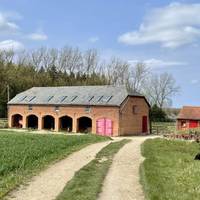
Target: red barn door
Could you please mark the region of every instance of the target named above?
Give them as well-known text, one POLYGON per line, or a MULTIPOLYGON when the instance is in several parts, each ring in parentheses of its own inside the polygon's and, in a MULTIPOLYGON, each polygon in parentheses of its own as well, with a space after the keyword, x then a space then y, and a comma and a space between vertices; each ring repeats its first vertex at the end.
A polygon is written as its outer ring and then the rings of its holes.
POLYGON ((148 129, 147 116, 143 116, 142 121, 142 133, 147 133, 148 129))
POLYGON ((198 126, 198 121, 194 120, 190 120, 189 123, 189 128, 197 128, 198 126))

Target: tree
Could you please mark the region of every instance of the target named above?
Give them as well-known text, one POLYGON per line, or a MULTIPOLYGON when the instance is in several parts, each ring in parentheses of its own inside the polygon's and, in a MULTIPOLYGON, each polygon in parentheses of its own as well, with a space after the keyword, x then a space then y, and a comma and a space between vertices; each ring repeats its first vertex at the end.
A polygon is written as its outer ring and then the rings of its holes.
POLYGON ((129 80, 127 84, 128 84, 128 89, 130 89, 132 91, 142 92, 143 86, 144 81, 145 79, 149 74, 149 69, 144 63, 140 62, 138 62, 132 69, 131 67, 129 74, 130 72, 129 80))
POLYGON ((83 64, 82 58, 82 54, 78 48, 74 48, 66 46, 60 50, 60 53, 58 59, 59 66, 59 70, 70 73, 75 73, 79 72, 81 67, 83 64))
POLYGON ((106 71, 104 72, 106 75, 110 84, 117 85, 127 85, 127 83, 129 79, 129 67, 130 67, 128 63, 117 58, 112 58, 110 62, 107 64, 105 69, 106 71))
POLYGON ((167 116, 165 112, 155 104, 154 104, 151 109, 150 112, 150 120, 153 122, 163 122, 167 121, 167 116))
POLYGON ((170 74, 164 73, 166 74, 156 75, 151 73, 149 68, 143 63, 138 63, 133 67, 127 62, 118 58, 112 58, 109 60, 102 60, 96 50, 81 51, 79 48, 75 48, 66 46, 60 49, 48 48, 39 48, 39 49, 20 52, 16 53, 12 51, 0 51, 0 117, 6 117, 7 99, 6 88, 9 83, 10 89, 10 97, 12 98, 17 94, 25 90, 35 86, 58 86, 81 85, 126 85, 130 91, 137 91, 146 95, 152 105, 156 104, 161 108, 170 103, 171 97, 177 93, 178 87, 176 86, 174 78, 170 74))
POLYGON ((97 51, 94 49, 90 49, 86 51, 83 56, 83 67, 82 71, 87 74, 91 74, 92 73, 96 70, 97 70, 98 66, 98 62, 99 60, 97 51))
POLYGON ((148 99, 151 104, 152 105, 156 104, 157 105, 161 108, 163 108, 163 106, 168 106, 170 105, 172 101, 171 98, 178 93, 180 89, 176 84, 176 82, 174 78, 171 74, 167 73, 164 73, 160 74, 153 74, 145 81, 144 88, 144 93, 148 99))

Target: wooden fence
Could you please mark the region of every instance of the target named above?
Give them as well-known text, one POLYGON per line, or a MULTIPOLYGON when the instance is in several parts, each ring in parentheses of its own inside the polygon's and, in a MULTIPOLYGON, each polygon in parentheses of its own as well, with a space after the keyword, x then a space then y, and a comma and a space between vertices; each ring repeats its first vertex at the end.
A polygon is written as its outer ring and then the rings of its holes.
POLYGON ((0 118, 0 128, 7 128, 8 126, 8 122, 7 118, 0 118))
POLYGON ((167 134, 175 133, 176 131, 176 123, 174 122, 152 122, 152 134, 160 135, 167 134))

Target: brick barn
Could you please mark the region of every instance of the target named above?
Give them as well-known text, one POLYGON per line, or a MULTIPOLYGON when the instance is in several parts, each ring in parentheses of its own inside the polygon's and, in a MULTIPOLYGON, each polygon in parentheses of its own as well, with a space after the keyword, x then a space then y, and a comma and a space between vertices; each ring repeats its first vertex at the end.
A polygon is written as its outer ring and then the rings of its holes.
POLYGON ((34 87, 15 96, 12 100, 8 102, 8 120, 10 128, 29 128, 41 130, 46 129, 57 131, 75 132, 81 132, 85 133, 90 132, 102 135, 117 136, 124 135, 147 134, 150 128, 149 123, 149 111, 150 107, 145 97, 137 93, 128 93, 125 86, 70 86, 68 87, 34 87))
POLYGON ((177 118, 177 130, 185 130, 193 128, 196 128, 200 126, 200 107, 187 106, 183 106, 183 108, 181 109, 179 114, 177 118))

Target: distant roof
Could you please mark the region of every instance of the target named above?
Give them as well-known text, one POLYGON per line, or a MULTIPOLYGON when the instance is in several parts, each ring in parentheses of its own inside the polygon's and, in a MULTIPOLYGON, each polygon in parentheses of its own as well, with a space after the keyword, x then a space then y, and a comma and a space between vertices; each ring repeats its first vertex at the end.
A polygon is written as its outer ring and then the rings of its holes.
POLYGON ((196 120, 200 120, 200 107, 194 106, 183 106, 183 107, 180 111, 179 115, 178 115, 177 119, 185 119, 196 120))
POLYGON ((21 105, 27 104, 36 105, 34 104, 41 105, 107 105, 120 106, 127 96, 139 96, 144 97, 138 93, 128 93, 128 92, 125 86, 111 86, 105 85, 107 86, 77 86, 55 87, 34 87, 30 89, 16 95, 13 99, 8 102, 9 105, 14 104, 23 104, 21 105))

